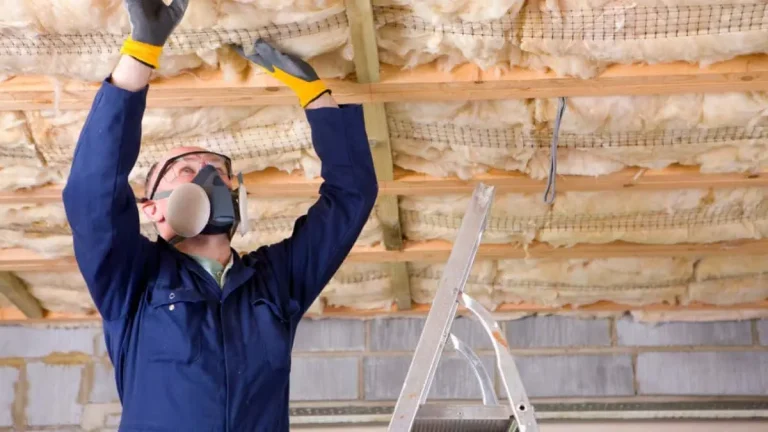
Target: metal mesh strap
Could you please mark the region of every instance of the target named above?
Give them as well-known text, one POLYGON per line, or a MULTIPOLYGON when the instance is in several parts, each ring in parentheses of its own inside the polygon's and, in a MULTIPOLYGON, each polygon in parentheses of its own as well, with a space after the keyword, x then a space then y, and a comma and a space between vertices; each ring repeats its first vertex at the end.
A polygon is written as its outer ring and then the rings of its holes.
MULTIPOLYGON (((445 142, 455 146, 493 149, 518 148, 549 148, 552 141, 553 128, 527 130, 522 127, 488 128, 469 126, 459 126, 449 122, 423 123, 393 118, 388 118, 390 138, 445 142)), ((557 144, 559 148, 620 148, 643 147, 669 147, 673 146, 732 142, 746 140, 768 140, 768 127, 719 127, 704 129, 675 129, 644 131, 602 132, 581 134, 560 132, 557 144)))
POLYGON ((556 13, 538 10, 534 7, 525 7, 517 16, 507 15, 495 20, 476 22, 465 22, 457 19, 448 23, 435 24, 415 15, 407 7, 374 7, 375 24, 415 33, 436 33, 513 40, 519 38, 549 40, 587 40, 592 41, 654 39, 690 36, 719 35, 750 31, 768 31, 768 5, 764 3, 747 4, 719 4, 639 7, 635 6, 566 10, 556 13))
MULTIPOLYGON (((714 205, 691 209, 677 210, 673 213, 660 211, 629 214, 581 214, 571 215, 551 213, 541 216, 524 216, 492 217, 488 220, 486 232, 512 234, 529 232, 533 230, 542 231, 571 232, 593 232, 663 230, 668 229, 709 226, 736 223, 749 223, 768 219, 768 201, 763 201, 756 205, 746 208, 741 204, 714 205)), ((405 224, 421 224, 457 230, 461 223, 461 216, 428 214, 412 210, 401 210, 401 217, 405 224)))
MULTIPOLYGON (((249 46, 258 38, 273 40, 287 39, 318 34, 348 26, 346 14, 342 12, 318 21, 309 23, 292 23, 280 25, 272 25, 256 29, 210 29, 191 31, 179 31, 171 35, 164 50, 165 54, 182 54, 191 53, 199 50, 214 49, 231 43, 249 46)), ((27 37, 16 35, 6 35, 0 38, 0 56, 23 56, 65 54, 92 55, 113 54, 119 51, 128 34, 91 33, 89 34, 70 34, 60 35, 46 34, 27 37)))

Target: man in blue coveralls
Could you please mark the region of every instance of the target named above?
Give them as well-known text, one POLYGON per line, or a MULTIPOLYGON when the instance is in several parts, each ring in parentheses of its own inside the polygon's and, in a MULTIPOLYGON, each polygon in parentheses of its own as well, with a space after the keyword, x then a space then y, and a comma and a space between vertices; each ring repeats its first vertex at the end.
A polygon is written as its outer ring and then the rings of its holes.
POLYGON ((323 164, 320 197, 307 213, 296 221, 291 237, 240 257, 229 245, 238 218, 231 218, 237 195, 231 192, 232 170, 227 157, 194 149, 175 149, 162 159, 150 175, 141 208, 155 224, 160 235, 155 243, 140 234, 138 207, 127 178, 138 158, 150 73, 157 65, 163 45, 185 14, 188 0, 175 0, 168 6, 160 0, 125 0, 133 30, 122 49, 123 54, 112 74, 101 85, 79 139, 63 198, 74 241, 76 260, 102 318, 107 349, 115 369, 115 378, 123 409, 120 431, 217 432, 288 431, 289 377, 293 339, 299 320, 347 256, 371 212, 378 190, 360 105, 337 106, 327 89, 308 64, 258 41, 252 53, 239 52, 295 91, 310 123, 314 147, 323 164), (174 233, 168 210, 175 190, 194 184, 210 202, 210 217, 200 235, 174 233))

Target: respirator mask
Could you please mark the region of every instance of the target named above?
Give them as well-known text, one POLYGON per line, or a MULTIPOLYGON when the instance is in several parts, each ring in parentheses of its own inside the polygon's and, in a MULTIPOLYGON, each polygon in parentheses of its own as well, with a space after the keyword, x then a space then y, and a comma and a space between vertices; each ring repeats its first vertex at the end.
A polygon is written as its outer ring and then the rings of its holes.
POLYGON ((223 179, 232 179, 231 161, 227 156, 205 151, 196 151, 183 154, 168 160, 158 172, 154 183, 146 200, 168 199, 165 217, 169 225, 176 235, 170 240, 170 244, 176 244, 182 240, 202 234, 227 234, 230 240, 237 230, 244 236, 248 227, 247 206, 247 195, 242 174, 238 173, 238 188, 232 191, 223 179), (155 192, 162 178, 171 183, 182 179, 184 182, 170 190, 155 192))

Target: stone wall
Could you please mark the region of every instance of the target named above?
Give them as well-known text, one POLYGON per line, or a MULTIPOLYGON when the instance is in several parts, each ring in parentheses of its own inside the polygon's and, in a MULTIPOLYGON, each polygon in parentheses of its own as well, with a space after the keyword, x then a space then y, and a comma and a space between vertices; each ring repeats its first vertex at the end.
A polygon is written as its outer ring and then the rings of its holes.
MULTIPOLYGON (((768 320, 727 321, 703 323, 642 324, 627 318, 586 319, 554 316, 540 316, 502 322, 528 393, 533 398, 579 398, 724 395, 733 396, 768 396, 768 320)), ((0 325, 0 431, 115 431, 120 419, 120 408, 112 376, 113 370, 104 349, 103 337, 98 323, 42 325, 0 325)), ((323 403, 334 405, 348 401, 393 402, 397 397, 424 322, 423 318, 390 318, 365 320, 305 320, 300 326, 295 344, 291 387, 293 406, 323 403)), ((479 388, 469 367, 454 352, 445 352, 429 397, 441 399, 480 398, 479 388)), ((492 345, 477 323, 459 317, 453 331, 472 346, 491 371, 494 359, 492 345)), ((495 374, 497 390, 502 396, 499 377, 495 374)))

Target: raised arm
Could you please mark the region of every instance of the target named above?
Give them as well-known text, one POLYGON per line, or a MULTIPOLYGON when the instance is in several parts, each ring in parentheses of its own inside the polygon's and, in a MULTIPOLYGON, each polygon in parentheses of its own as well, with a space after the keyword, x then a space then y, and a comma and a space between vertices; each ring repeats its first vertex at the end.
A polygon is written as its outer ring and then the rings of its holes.
POLYGON ((140 234, 138 210, 134 194, 127 179, 138 158, 149 79, 166 39, 183 16, 187 1, 176 0, 169 6, 162 5, 162 0, 127 0, 126 4, 131 18, 132 34, 123 47, 123 55, 111 76, 104 81, 95 98, 77 143, 69 176, 62 194, 65 212, 72 231, 75 257, 97 309, 106 321, 125 317, 144 285, 145 263, 152 246, 151 242, 140 234), (149 8, 156 1, 162 8, 149 8))
POLYGON ((247 57, 263 67, 270 73, 290 86, 297 94, 311 127, 314 148, 322 163, 321 174, 324 180, 319 190, 320 197, 304 216, 297 219, 291 237, 262 249, 285 293, 278 293, 277 298, 284 298, 286 294, 299 305, 298 314, 303 314, 317 297, 347 256, 358 238, 373 208, 379 191, 364 122, 362 106, 358 105, 338 106, 310 66, 298 58, 279 52, 264 42, 256 42, 255 52, 247 57))

